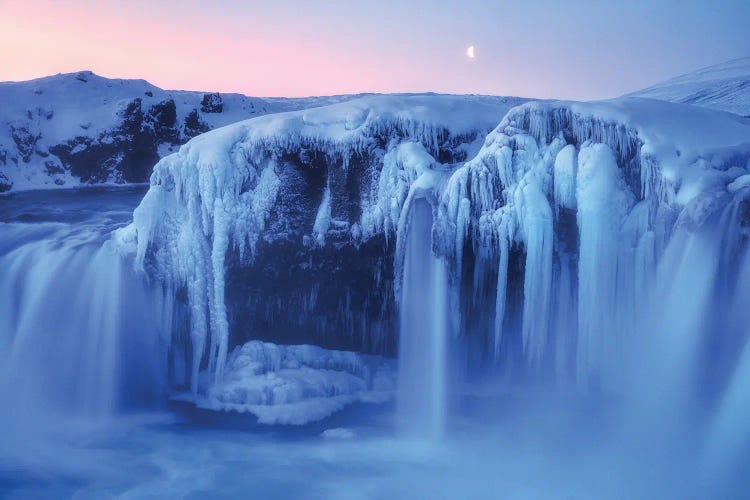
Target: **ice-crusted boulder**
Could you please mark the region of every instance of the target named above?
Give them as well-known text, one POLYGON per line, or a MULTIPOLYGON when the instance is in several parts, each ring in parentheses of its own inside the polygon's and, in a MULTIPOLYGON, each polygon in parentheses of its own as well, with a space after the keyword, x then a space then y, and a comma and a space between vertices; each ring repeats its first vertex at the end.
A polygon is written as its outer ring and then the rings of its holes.
POLYGON ((225 375, 220 383, 214 384, 207 379, 205 396, 194 397, 190 395, 184 396, 201 407, 215 410, 248 412, 258 417, 259 423, 297 425, 323 419, 355 402, 382 402, 391 398, 395 385, 394 364, 392 360, 345 351, 328 350, 312 345, 291 345, 287 346, 257 341, 251 341, 235 349, 228 358, 225 375))
POLYGON ((147 182, 154 163, 194 136, 212 129, 252 117, 269 113, 310 107, 348 99, 353 96, 339 96, 303 99, 271 99, 247 97, 243 95, 163 90, 143 80, 108 79, 86 71, 64 74, 22 82, 0 82, 0 192, 16 190, 77 186, 83 184, 147 182))
POLYGON ((230 345, 257 338, 283 343, 312 342, 330 347, 391 354, 395 352, 395 315, 393 273, 394 232, 404 224, 403 209, 414 184, 437 199, 436 191, 455 163, 467 160, 479 147, 485 135, 519 99, 476 96, 392 95, 363 97, 344 103, 302 111, 267 115, 200 135, 155 166, 149 191, 135 213, 133 225, 117 233, 122 246, 134 248, 137 266, 145 268, 184 295, 189 306, 193 391, 197 390, 197 372, 204 361, 217 382, 222 380, 230 345))

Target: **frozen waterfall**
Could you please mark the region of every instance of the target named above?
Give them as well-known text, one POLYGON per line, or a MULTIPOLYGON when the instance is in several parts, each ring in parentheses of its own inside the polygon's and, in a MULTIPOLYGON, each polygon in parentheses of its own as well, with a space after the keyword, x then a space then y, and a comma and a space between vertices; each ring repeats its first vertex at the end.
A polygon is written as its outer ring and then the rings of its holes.
POLYGON ((515 107, 487 137, 430 123, 425 128, 392 116, 391 103, 379 98, 279 118, 244 122, 195 140, 156 166, 150 190, 136 212, 133 224, 119 231, 119 243, 136 254, 136 262, 184 298, 190 318, 171 343, 185 350, 182 390, 190 385, 196 399, 211 393, 212 389, 231 387, 229 400, 243 400, 246 388, 222 370, 240 344, 253 340, 284 344, 314 343, 329 349, 398 357, 396 421, 403 434, 436 438, 447 428, 448 392, 464 397, 486 382, 489 393, 545 393, 586 399, 615 413, 617 439, 668 446, 689 442, 696 454, 721 462, 748 452, 750 431, 739 415, 747 403, 748 316, 742 305, 747 287, 750 125, 746 119, 689 106, 630 99, 593 103, 535 102, 515 107))

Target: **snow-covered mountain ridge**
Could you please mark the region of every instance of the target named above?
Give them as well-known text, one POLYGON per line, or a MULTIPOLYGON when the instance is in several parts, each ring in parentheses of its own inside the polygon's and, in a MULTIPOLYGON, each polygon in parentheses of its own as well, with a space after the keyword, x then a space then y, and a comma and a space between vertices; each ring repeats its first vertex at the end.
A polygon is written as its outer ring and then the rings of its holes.
POLYGON ((279 98, 258 98, 235 94, 163 90, 143 80, 108 79, 87 71, 63 74, 21 82, 0 82, 0 191, 56 187, 69 187, 86 184, 146 182, 153 166, 161 157, 174 151, 190 138, 209 130, 255 116, 328 104, 349 99, 356 96, 336 96, 293 99, 279 98))
POLYGON ((674 102, 691 104, 734 113, 750 117, 750 57, 746 57, 711 66, 661 82, 645 89, 629 94, 631 96, 644 97, 674 102))

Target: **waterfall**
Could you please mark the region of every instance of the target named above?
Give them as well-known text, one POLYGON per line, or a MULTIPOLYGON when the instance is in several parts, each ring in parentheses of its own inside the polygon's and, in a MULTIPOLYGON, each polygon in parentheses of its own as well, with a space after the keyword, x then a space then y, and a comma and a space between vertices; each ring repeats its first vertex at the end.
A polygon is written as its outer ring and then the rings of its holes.
POLYGON ((123 258, 109 239, 113 221, 96 220, 83 222, 17 222, 0 223, 3 239, 0 250, 0 394, 5 404, 14 407, 13 415, 5 416, 24 423, 29 418, 52 418, 62 415, 102 418, 130 408, 152 404, 163 397, 166 335, 169 329, 170 297, 151 287, 133 269, 132 263, 123 258))
MULTIPOLYGON (((709 344, 713 362, 718 364, 718 394, 714 413, 710 419, 707 443, 708 466, 714 469, 725 469, 733 464, 746 462, 747 455, 750 450, 750 426, 747 422, 747 410, 750 404, 750 314, 747 309, 750 295, 750 249, 748 245, 748 202, 750 198, 750 189, 741 189, 734 196, 732 201, 722 212, 718 222, 714 241, 715 257, 719 262, 717 274, 716 300, 713 304, 714 324, 723 334, 718 343, 709 344)), ((716 387, 712 380, 709 385, 716 387)))
POLYGON ((444 261, 434 255, 432 248, 432 229, 433 217, 431 205, 423 199, 417 199, 411 207, 411 221, 408 228, 400 308, 399 369, 397 395, 397 419, 400 430, 406 435, 431 439, 438 439, 445 431, 447 406, 447 372, 448 316, 447 270, 444 261))
POLYGON ((750 252, 746 252, 742 260, 735 297, 731 306, 731 319, 730 326, 739 330, 744 341, 744 345, 732 370, 727 388, 720 400, 716 414, 712 422, 708 442, 708 456, 712 467, 724 467, 725 462, 731 464, 743 459, 742 452, 747 453, 750 443, 750 427, 747 423, 747 410, 750 406, 750 328, 747 318, 747 299, 750 295, 750 252))

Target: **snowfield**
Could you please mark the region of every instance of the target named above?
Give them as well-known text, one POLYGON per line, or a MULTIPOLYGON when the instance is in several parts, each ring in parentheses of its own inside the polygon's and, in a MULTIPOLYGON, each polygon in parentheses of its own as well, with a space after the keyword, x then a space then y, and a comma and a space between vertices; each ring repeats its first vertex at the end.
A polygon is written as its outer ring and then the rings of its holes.
POLYGON ((750 56, 708 67, 662 82, 629 95, 690 104, 734 113, 744 116, 750 116, 750 56))

